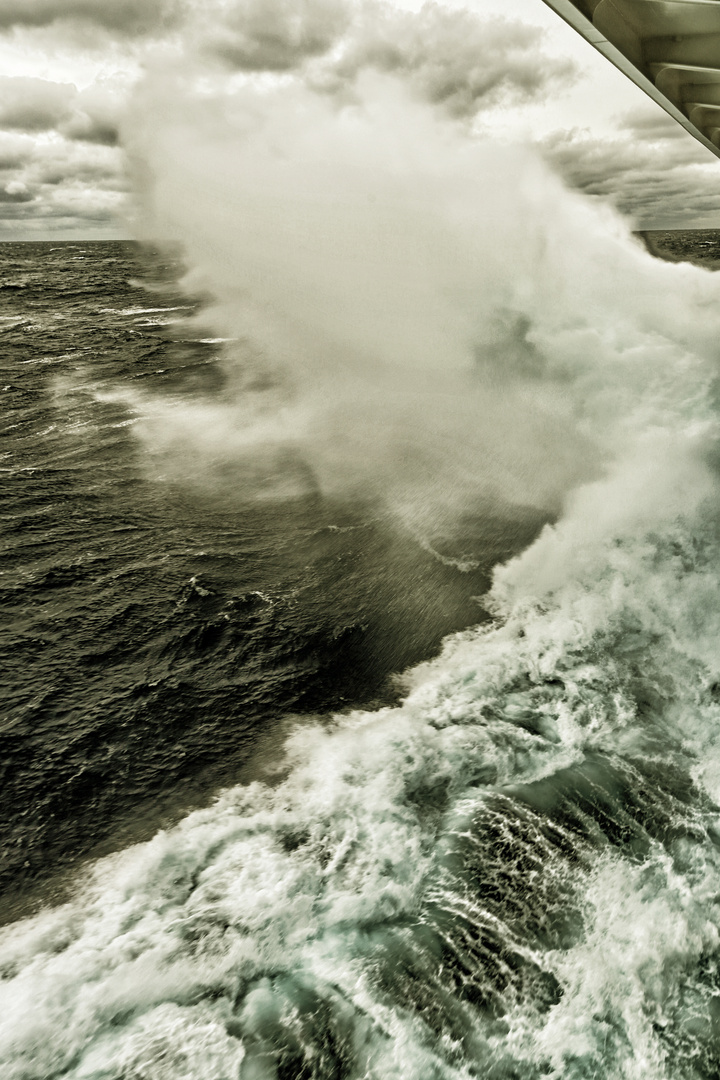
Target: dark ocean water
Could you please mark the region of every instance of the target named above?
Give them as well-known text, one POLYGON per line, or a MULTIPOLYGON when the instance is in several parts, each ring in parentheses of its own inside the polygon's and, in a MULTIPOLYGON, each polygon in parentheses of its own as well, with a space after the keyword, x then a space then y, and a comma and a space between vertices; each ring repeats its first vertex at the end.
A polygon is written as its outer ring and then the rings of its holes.
MULTIPOLYGON (((153 403, 215 401, 229 376, 221 342, 201 330, 203 301, 181 290, 176 259, 126 244, 8 244, 0 247, 0 296, 3 342, 2 777, 4 928, 0 937, 0 1077, 10 1080, 716 1080, 720 1067, 720 521, 718 502, 720 278, 703 270, 662 264, 590 218, 581 273, 557 250, 524 296, 522 371, 536 398, 553 382, 603 463, 547 528, 537 510, 471 504, 440 534, 417 536, 373 498, 331 499, 306 481, 252 499, 231 480, 204 488, 165 468, 134 430, 153 403)), ((518 341, 486 359, 518 371, 518 341)))
POLYGON ((12 898, 103 843, 112 846, 152 832, 178 810, 206 800, 217 786, 237 780, 268 734, 278 736, 284 717, 394 699, 390 675, 435 652, 444 634, 477 621, 492 564, 529 540, 541 523, 539 514, 509 512, 505 520, 483 513, 468 517, 449 548, 476 553, 479 566, 465 573, 444 565, 382 516, 379 507, 324 499, 318 494, 263 503, 247 500, 232 482, 210 498, 149 474, 131 428, 138 415, 123 402, 102 399, 115 388, 141 385, 145 394, 213 400, 225 380, 218 342, 189 339, 183 321, 202 306, 176 287, 183 267, 170 255, 123 243, 19 243, 0 246, 0 315, 3 341, 2 556, 2 782, 0 786, 2 853, 0 883, 12 913, 12 898))

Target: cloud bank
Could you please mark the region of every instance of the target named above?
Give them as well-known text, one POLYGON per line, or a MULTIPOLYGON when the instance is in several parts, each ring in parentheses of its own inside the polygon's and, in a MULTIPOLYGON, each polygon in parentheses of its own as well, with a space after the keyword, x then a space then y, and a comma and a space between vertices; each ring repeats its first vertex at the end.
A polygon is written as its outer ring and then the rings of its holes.
POLYGON ((105 80, 79 91, 74 85, 35 78, 0 77, 0 227, 6 231, 25 229, 32 235, 38 229, 53 232, 70 228, 93 230, 114 226, 126 200, 127 184, 124 156, 118 145, 119 120, 126 107, 127 88, 117 81, 105 80))
POLYGON ((196 28, 199 52, 212 56, 243 72, 294 72, 324 93, 348 93, 363 71, 375 70, 407 81, 421 97, 432 103, 444 105, 454 115, 467 116, 502 98, 531 99, 547 91, 551 84, 572 78, 574 67, 567 59, 551 57, 542 50, 542 29, 498 16, 481 17, 468 11, 450 9, 430 2, 415 14, 380 3, 349 4, 340 0, 251 0, 245 3, 214 8, 214 16, 196 28))
MULTIPOLYGON (((159 108, 204 108, 213 99, 212 123, 237 122, 237 92, 252 86, 259 96, 282 79, 345 108, 362 99, 367 84, 380 77, 394 82, 419 101, 472 131, 482 130, 482 117, 494 118, 493 128, 502 127, 504 110, 533 107, 535 116, 571 94, 579 72, 568 57, 547 47, 545 31, 490 0, 473 11, 431 2, 412 12, 378 0, 0 0, 0 41, 13 42, 37 59, 37 72, 60 51, 82 58, 94 57, 99 75, 92 86, 74 84, 74 78, 0 77, 0 137, 4 154, 0 182, 0 236, 71 223, 75 231, 97 229, 99 212, 127 227, 127 160, 123 153, 94 153, 91 146, 115 148, 121 135, 138 163, 137 106, 132 104, 132 84, 143 69, 141 96, 156 114, 159 108), (65 185, 72 194, 73 214, 55 218, 56 184, 51 192, 43 178, 47 156, 54 158, 54 176, 65 166, 65 185), (93 169, 100 169, 101 187, 88 178, 93 169)), ((720 200, 716 196, 716 162, 655 107, 618 123, 615 137, 606 138, 589 131, 540 129, 526 134, 568 184, 627 213, 640 227, 705 224, 713 213, 720 224, 720 200)), ((550 17, 538 2, 538 19, 550 17)))
POLYGON ((210 5, 209 19, 197 10, 201 16, 196 28, 205 50, 240 70, 251 72, 270 71, 277 72, 297 69, 306 59, 327 53, 348 29, 353 19, 350 4, 337 0, 248 0, 243 3, 210 5))
POLYGON ((568 185, 590 196, 608 203, 629 217, 638 228, 689 228, 704 223, 706 227, 720 227, 720 199, 718 195, 719 163, 666 114, 649 105, 620 118, 618 134, 611 138, 599 138, 586 131, 570 130, 557 132, 540 141, 539 146, 545 158, 559 173, 568 185))
POLYGON ((179 0, 0 0, 0 29, 9 29, 17 27, 46 27, 64 23, 87 24, 100 27, 109 32, 129 37, 142 36, 174 25, 180 17, 181 7, 179 0))
POLYGON ((62 84, 36 78, 0 77, 0 131, 22 131, 27 133, 56 131, 66 138, 114 146, 118 141, 118 125, 125 103, 121 89, 109 83, 97 84, 80 92, 73 84, 62 84))

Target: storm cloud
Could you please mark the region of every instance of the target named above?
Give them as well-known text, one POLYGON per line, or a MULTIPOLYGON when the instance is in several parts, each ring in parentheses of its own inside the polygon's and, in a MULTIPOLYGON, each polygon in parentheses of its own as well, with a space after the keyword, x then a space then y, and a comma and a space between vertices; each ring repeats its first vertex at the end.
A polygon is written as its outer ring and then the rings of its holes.
MULTIPOLYGON (((472 10, 432 1, 412 12, 382 0, 0 0, 0 38, 40 61, 24 70, 43 71, 42 59, 65 52, 67 63, 46 65, 57 79, 0 75, 0 228, 8 213, 24 215, 28 222, 55 211, 58 192, 66 192, 63 220, 77 210, 79 229, 89 216, 127 207, 127 166, 130 159, 140 200, 152 199, 152 166, 141 160, 149 116, 158 125, 156 136, 193 118, 222 141, 240 138, 253 113, 246 103, 283 85, 297 90, 297 102, 323 101, 340 110, 362 107, 365 95, 382 81, 390 97, 405 94, 475 139, 484 131, 503 132, 505 109, 532 106, 544 120, 541 134, 521 134, 575 188, 593 198, 608 201, 644 227, 657 220, 692 224, 711 212, 720 217, 715 161, 657 107, 639 108, 618 122, 613 137, 564 128, 548 136, 547 112, 573 92, 573 81, 584 77, 563 48, 553 53, 552 32, 532 24, 535 7, 525 3, 504 10, 498 0, 479 1, 472 10), (77 56, 84 72, 90 55, 95 68, 83 82, 71 60, 77 56), (511 18, 516 9, 526 18, 511 18)), ((538 22, 550 25, 543 4, 537 0, 538 22)))
POLYGON ((421 97, 432 103, 441 105, 456 116, 472 116, 480 109, 504 99, 527 100, 541 95, 555 82, 571 81, 577 70, 567 59, 550 57, 542 49, 543 32, 539 28, 497 17, 481 19, 467 11, 452 11, 435 4, 426 4, 417 16, 396 11, 367 21, 355 38, 349 42, 346 53, 334 68, 333 74, 339 79, 353 79, 362 69, 371 68, 406 79, 421 97))
POLYGON ((113 145, 118 142, 118 122, 124 106, 123 94, 111 84, 97 83, 81 92, 72 84, 58 83, 36 78, 0 77, 0 130, 17 130, 30 133, 56 130, 67 138, 113 145))
POLYGON ((309 57, 325 54, 347 29, 351 20, 351 7, 340 0, 243 0, 245 2, 219 6, 208 20, 202 19, 206 29, 201 33, 205 50, 216 55, 232 66, 245 71, 287 71, 297 68, 309 57))
POLYGON ((718 197, 718 162, 673 120, 658 108, 648 105, 620 119, 618 135, 602 139, 582 130, 559 131, 545 138, 538 144, 544 157, 560 174, 568 185, 590 196, 607 202, 631 218, 638 228, 674 228, 693 227, 703 223, 720 225, 720 201, 718 197))
POLYGON ((72 84, 37 79, 0 77, 0 231, 61 227, 94 228, 99 224, 112 227, 126 200, 127 186, 125 157, 118 145, 118 123, 125 106, 126 89, 111 80, 96 83, 80 91, 72 84))
POLYGON ((410 84, 418 95, 458 116, 471 116, 483 106, 504 98, 527 100, 540 94, 553 82, 572 79, 576 69, 568 59, 550 57, 542 50, 542 29, 499 17, 482 17, 469 11, 452 10, 435 3, 426 3, 418 13, 410 13, 379 2, 349 4, 346 0, 247 0, 208 8, 195 26, 199 53, 212 56, 236 70, 246 72, 294 72, 322 93, 349 93, 361 73, 370 69, 392 75, 410 84))
POLYGON ((78 94, 73 84, 60 84, 37 78, 16 78, 0 77, 0 129, 14 129, 26 131, 45 131, 56 127, 67 114, 72 100, 78 94))
POLYGON ((118 34, 132 37, 149 33, 173 25, 177 20, 181 11, 180 0, 0 0, 0 30, 16 27, 44 27, 63 22, 76 22, 94 25, 118 34))

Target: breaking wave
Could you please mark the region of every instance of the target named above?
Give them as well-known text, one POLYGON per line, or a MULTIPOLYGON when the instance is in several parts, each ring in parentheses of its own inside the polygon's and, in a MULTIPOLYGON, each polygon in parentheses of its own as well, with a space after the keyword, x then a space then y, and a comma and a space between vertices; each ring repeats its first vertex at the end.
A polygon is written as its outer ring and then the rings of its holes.
POLYGON ((296 730, 277 778, 231 789, 176 827, 92 867, 71 902, 4 929, 0 949, 0 1059, 6 1080, 228 1080, 498 1078, 712 1078, 720 1068, 720 809, 720 521, 717 498, 717 341, 719 285, 710 272, 653 262, 613 221, 569 200, 571 222, 584 221, 582 260, 548 238, 536 289, 517 299, 539 394, 547 381, 598 456, 594 476, 566 496, 563 513, 524 554, 497 570, 488 602, 496 621, 447 639, 438 658, 406 674, 406 697, 399 707, 338 717, 296 730))

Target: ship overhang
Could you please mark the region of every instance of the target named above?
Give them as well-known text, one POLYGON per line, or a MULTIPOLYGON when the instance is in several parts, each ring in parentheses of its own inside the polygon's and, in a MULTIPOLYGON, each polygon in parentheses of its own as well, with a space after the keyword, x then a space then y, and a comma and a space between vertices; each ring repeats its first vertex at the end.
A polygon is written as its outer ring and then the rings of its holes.
POLYGON ((558 14, 707 148, 720 158, 720 0, 543 0, 558 14))

